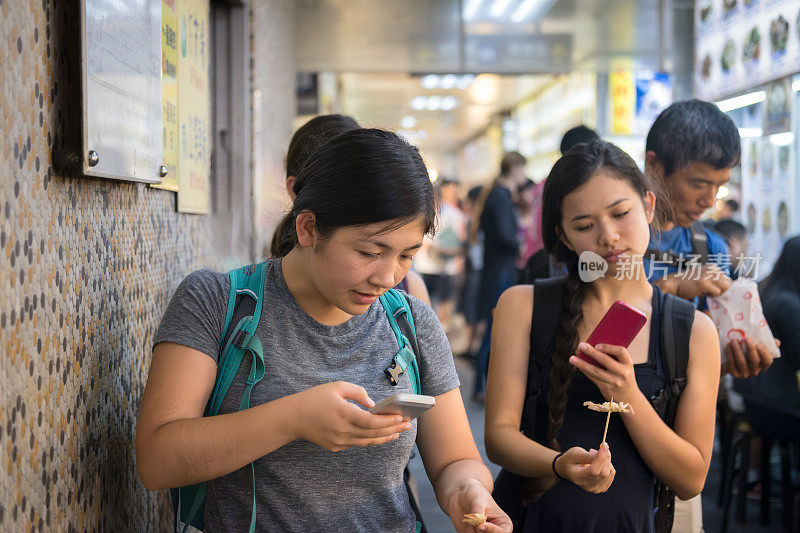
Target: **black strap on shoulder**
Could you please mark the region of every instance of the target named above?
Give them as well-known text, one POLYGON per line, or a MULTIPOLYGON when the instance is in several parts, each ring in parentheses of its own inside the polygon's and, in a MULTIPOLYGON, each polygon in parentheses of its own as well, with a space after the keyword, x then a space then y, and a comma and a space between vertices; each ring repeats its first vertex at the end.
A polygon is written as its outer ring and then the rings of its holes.
MULTIPOLYGON (((653 406, 668 426, 672 427, 680 395, 686 384, 686 370, 688 365, 690 336, 693 322, 695 309, 693 304, 671 294, 665 294, 662 316, 661 342, 665 373, 665 387, 652 400, 653 406)), ((674 517, 674 492, 666 485, 657 479, 654 493, 655 519, 655 528, 657 533, 671 533, 674 517)))
POLYGON ((692 251, 695 255, 699 255, 699 262, 702 264, 708 263, 708 240, 705 227, 700 221, 695 221, 690 225, 692 251))
POLYGON ((532 313, 528 374, 525 403, 523 409, 521 429, 529 438, 543 437, 542 428, 548 419, 544 412, 537 417, 538 406, 542 405, 548 386, 552 357, 555 347, 555 338, 561 313, 566 286, 566 277, 544 279, 534 280, 534 303, 532 313))
POLYGON ((679 397, 686 384, 686 371, 688 364, 690 335, 693 322, 695 309, 692 303, 671 294, 665 294, 662 316, 661 340, 665 374, 665 386, 652 401, 654 407, 666 423, 671 426, 673 422, 679 397))
POLYGON ((652 262, 664 263, 676 267, 679 271, 683 271, 695 256, 697 259, 697 263, 704 264, 709 263, 708 239, 705 228, 701 222, 697 221, 691 224, 690 228, 691 250, 691 254, 678 253, 673 250, 661 250, 648 248, 644 256, 652 262))
MULTIPOLYGON (((562 308, 566 284, 564 278, 549 278, 534 280, 534 303, 531 322, 530 346, 527 383, 520 428, 527 437, 540 442, 545 438, 548 418, 545 400, 556 333, 562 308)), ((527 478, 502 468, 496 479, 492 495, 496 502, 511 518, 515 530, 521 529, 526 505, 522 501, 521 490, 527 478)))

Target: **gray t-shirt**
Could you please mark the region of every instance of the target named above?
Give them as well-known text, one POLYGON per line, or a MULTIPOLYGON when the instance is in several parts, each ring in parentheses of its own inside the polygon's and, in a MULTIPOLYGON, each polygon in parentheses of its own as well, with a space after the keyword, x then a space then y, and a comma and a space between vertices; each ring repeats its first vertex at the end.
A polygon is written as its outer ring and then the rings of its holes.
MULTIPOLYGON (((402 478, 417 434, 416 420, 411 431, 402 432, 399 439, 380 446, 350 449, 336 453, 304 440, 296 440, 255 461, 257 520, 258 531, 412 532, 416 522, 402 478)), ((330 382, 343 380, 363 386, 376 403, 397 392, 411 392, 409 377, 404 373, 398 385, 392 387, 384 373, 399 348, 381 303, 377 301, 365 312, 336 327, 318 323, 301 308, 285 284, 279 259, 267 263, 263 312, 256 333, 263 345, 266 375, 252 390, 251 407, 330 382)), ((175 291, 153 343, 173 342, 199 350, 217 361, 229 292, 229 276, 203 269, 187 276, 175 291)), ((449 345, 442 327, 433 311, 419 300, 409 296, 420 351, 417 355, 423 394, 437 396, 460 386, 449 345)), ((205 514, 206 531, 235 531, 248 529, 252 510, 251 468, 247 466, 209 482, 205 514)), ((237 411, 250 369, 249 357, 245 359, 220 409, 221 414, 237 411)))

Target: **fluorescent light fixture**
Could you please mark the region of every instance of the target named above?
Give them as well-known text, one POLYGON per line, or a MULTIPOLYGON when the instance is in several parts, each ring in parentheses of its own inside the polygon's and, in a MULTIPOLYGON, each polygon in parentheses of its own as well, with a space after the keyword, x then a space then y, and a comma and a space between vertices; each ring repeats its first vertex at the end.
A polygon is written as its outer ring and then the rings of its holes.
POLYGON ((763 136, 763 128, 738 128, 738 131, 741 138, 755 138, 763 136))
POLYGON ((439 82, 439 78, 436 74, 431 74, 423 77, 421 81, 422 85, 425 89, 432 89, 436 88, 439 82))
POLYGON ((794 134, 791 132, 783 132, 770 135, 769 139, 772 144, 776 146, 787 146, 791 145, 794 140, 794 134))
POLYGON ((716 103, 720 110, 726 112, 755 104, 764 101, 766 98, 766 91, 756 91, 717 102, 716 103))
POLYGON ((439 109, 442 101, 442 97, 437 95, 432 95, 427 99, 427 103, 425 107, 427 110, 434 111, 439 109))
POLYGON ((482 3, 482 0, 468 0, 464 9, 463 14, 463 20, 470 20, 474 18, 476 14, 482 3))
POLYGON ((490 16, 497 18, 501 17, 504 12, 510 3, 511 0, 496 0, 490 9, 490 16))
POLYGON ((721 185, 716 196, 717 199, 723 199, 729 196, 730 192, 729 188, 727 186, 723 185, 722 187, 721 185))
POLYGON ((426 98, 423 96, 417 96, 411 101, 410 105, 412 109, 417 110, 421 110, 425 108, 426 104, 426 98))
POLYGON ((513 13, 511 19, 514 23, 518 23, 522 21, 525 17, 529 15, 534 8, 535 7, 542 3, 542 0, 524 0, 513 13))
POLYGON ((467 74, 461 76, 458 80, 457 87, 462 90, 467 89, 472 83, 475 79, 475 76, 471 74, 467 74))
POLYGON ((416 118, 410 115, 407 115, 402 118, 400 122, 402 128, 406 129, 410 129, 414 127, 416 124, 416 118))
POLYGON ((440 108, 444 111, 449 111, 453 109, 457 106, 457 99, 453 96, 444 96, 441 101, 440 108))
POLYGON ((454 88, 458 80, 457 76, 454 74, 447 74, 442 77, 440 85, 442 89, 448 90, 454 88))

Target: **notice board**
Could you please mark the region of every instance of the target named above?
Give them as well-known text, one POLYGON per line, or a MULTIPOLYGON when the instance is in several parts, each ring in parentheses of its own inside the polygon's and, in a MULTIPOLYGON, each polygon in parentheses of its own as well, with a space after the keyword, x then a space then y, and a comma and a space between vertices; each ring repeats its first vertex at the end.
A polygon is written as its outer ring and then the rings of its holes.
POLYGON ((178 35, 177 56, 177 92, 178 158, 177 162, 178 182, 178 212, 203 214, 211 212, 210 189, 211 136, 210 111, 210 6, 208 0, 177 0, 178 35))
POLYGON ((161 0, 143 0, 136 2, 111 2, 100 0, 81 0, 82 94, 82 152, 80 160, 83 174, 96 177, 156 183, 162 180, 161 29, 161 0))

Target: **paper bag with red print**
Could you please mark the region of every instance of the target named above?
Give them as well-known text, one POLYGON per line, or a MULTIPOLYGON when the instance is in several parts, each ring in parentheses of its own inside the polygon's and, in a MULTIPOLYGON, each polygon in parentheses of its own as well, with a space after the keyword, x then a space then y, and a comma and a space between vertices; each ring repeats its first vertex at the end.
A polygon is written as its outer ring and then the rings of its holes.
POLYGON ((780 351, 776 345, 771 331, 764 317, 756 283, 750 279, 739 279, 734 281, 728 291, 717 297, 708 299, 711 316, 719 332, 721 350, 731 341, 736 340, 752 339, 754 343, 764 345, 773 358, 780 357, 780 351))

